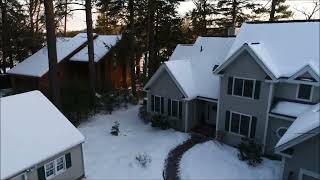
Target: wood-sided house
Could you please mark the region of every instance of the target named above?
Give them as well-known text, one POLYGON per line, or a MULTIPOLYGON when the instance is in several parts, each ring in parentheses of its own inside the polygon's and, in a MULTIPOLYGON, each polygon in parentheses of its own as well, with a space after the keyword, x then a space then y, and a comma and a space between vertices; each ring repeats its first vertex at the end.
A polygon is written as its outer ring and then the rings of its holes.
MULTIPOLYGON (((60 87, 64 87, 76 83, 88 83, 89 77, 89 72, 87 46, 87 37, 85 33, 80 33, 72 38, 57 38, 57 59, 58 63, 57 67, 59 83, 60 87)), ((96 73, 96 77, 97 81, 96 86, 98 92, 114 88, 119 88, 123 86, 125 81, 130 82, 129 64, 118 63, 123 61, 117 61, 114 57, 112 51, 113 49, 121 39, 121 35, 98 35, 94 34, 94 58, 96 73), (127 79, 123 80, 122 73, 122 69, 126 69, 127 79)), ((48 63, 47 47, 45 47, 15 66, 7 72, 11 77, 12 85, 14 92, 17 93, 33 90, 39 90, 48 96, 49 91, 49 85, 48 72, 49 68, 48 63)))

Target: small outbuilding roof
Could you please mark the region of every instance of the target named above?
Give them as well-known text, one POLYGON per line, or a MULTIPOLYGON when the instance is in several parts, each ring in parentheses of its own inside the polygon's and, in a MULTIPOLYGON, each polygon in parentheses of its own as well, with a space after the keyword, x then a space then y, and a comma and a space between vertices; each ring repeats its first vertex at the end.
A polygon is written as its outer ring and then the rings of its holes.
MULTIPOLYGON (((98 37, 94 39, 94 60, 95 62, 99 62, 110 50, 113 46, 115 46, 122 36, 120 35, 99 35, 98 37)), ((87 46, 70 58, 71 61, 88 62, 88 46, 87 46)))
MULTIPOLYGON (((7 72, 8 74, 19 75, 36 77, 40 77, 47 73, 49 69, 48 55, 48 51, 47 47, 44 47, 20 63, 18 64, 7 72)), ((73 52, 87 42, 87 37, 85 33, 79 33, 79 34, 72 38, 57 38, 57 45, 56 43, 57 51, 57 61, 58 63, 64 59, 73 52)))
MULTIPOLYGON (((245 23, 241 26, 240 31, 226 58, 228 59, 232 57, 242 46, 247 45, 259 58, 267 68, 271 71, 275 78, 289 78, 307 66, 311 67, 315 73, 319 76, 320 70, 319 63, 320 59, 319 54, 320 25, 320 21, 305 22, 266 23, 257 24, 245 23)), ((223 65, 218 68, 216 72, 220 71, 227 65, 223 65)), ((229 64, 229 61, 225 62, 229 64)))
POLYGON ((5 97, 0 99, 1 114, 1 150, 0 179, 6 179, 31 168, 37 164, 60 153, 84 142, 84 137, 69 121, 45 96, 38 91, 32 91, 26 93, 5 97))
POLYGON ((279 149, 284 150, 294 145, 293 141, 300 139, 301 142, 320 133, 320 103, 315 105, 308 109, 296 119, 279 141, 276 145, 276 149, 279 149), (304 138, 299 138, 302 137, 304 138))

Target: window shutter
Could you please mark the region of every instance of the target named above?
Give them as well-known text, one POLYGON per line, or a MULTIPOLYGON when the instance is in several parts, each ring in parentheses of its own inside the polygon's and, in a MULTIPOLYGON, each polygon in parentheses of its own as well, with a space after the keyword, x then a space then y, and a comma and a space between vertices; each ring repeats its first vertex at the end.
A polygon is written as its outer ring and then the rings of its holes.
POLYGON ((154 97, 155 96, 151 95, 151 110, 154 111, 154 97))
POLYGON ((66 163, 66 167, 67 169, 71 167, 72 165, 71 154, 69 153, 65 155, 66 163))
POLYGON ((165 98, 161 97, 161 114, 164 114, 164 99, 165 98))
POLYGON ((257 118, 253 116, 252 119, 251 125, 250 138, 255 138, 256 126, 257 122, 257 118))
POLYGON ((256 81, 255 86, 254 100, 255 99, 259 99, 260 95, 261 81, 256 81))
POLYGON ((225 124, 225 131, 229 131, 230 115, 230 111, 226 111, 225 124))
POLYGON ((168 115, 171 116, 171 99, 168 99, 168 115))
POLYGON ((183 102, 179 101, 179 119, 182 119, 182 103, 183 102))
POLYGON ((46 180, 45 173, 45 171, 44 166, 41 166, 41 167, 37 169, 38 179, 39 180, 46 180))
POLYGON ((233 77, 229 77, 228 80, 228 92, 227 92, 230 96, 232 93, 233 81, 233 77))

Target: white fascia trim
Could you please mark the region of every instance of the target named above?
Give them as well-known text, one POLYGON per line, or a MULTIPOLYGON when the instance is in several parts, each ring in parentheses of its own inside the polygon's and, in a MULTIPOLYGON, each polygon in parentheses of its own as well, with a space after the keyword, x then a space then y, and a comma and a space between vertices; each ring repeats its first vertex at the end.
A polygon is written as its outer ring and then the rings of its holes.
POLYGON ((292 121, 292 122, 296 120, 296 118, 292 118, 284 116, 274 114, 270 112, 268 113, 270 117, 278 118, 284 120, 292 121))
POLYGON ((300 167, 298 180, 303 180, 303 175, 306 175, 312 177, 316 179, 320 179, 320 174, 312 171, 301 168, 300 167))

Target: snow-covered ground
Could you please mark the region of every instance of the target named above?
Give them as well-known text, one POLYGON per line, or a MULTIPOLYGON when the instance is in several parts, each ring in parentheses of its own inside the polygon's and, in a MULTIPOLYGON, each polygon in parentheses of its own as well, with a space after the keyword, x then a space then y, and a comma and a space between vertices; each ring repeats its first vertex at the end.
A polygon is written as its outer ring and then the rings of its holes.
POLYGON ((211 141, 205 143, 196 145, 184 154, 180 163, 180 177, 183 179, 255 179, 253 180, 262 179, 279 179, 280 175, 280 161, 272 161, 265 158, 262 163, 256 167, 252 167, 248 166, 246 162, 240 161, 237 156, 238 150, 230 146, 221 144, 217 142, 211 141))
POLYGON ((87 179, 162 179, 162 174, 165 160, 170 150, 189 138, 188 134, 177 132, 173 130, 160 130, 153 128, 149 125, 143 123, 137 116, 138 112, 139 106, 131 106, 126 110, 124 109, 113 112, 112 115, 99 114, 90 119, 89 121, 80 125, 79 129, 85 137, 85 142, 83 146, 84 153, 85 169, 87 179), (147 167, 143 167, 136 161, 136 154, 147 153, 151 158, 151 162, 147 167), (120 136, 111 136, 110 131, 114 121, 120 122, 120 136))

